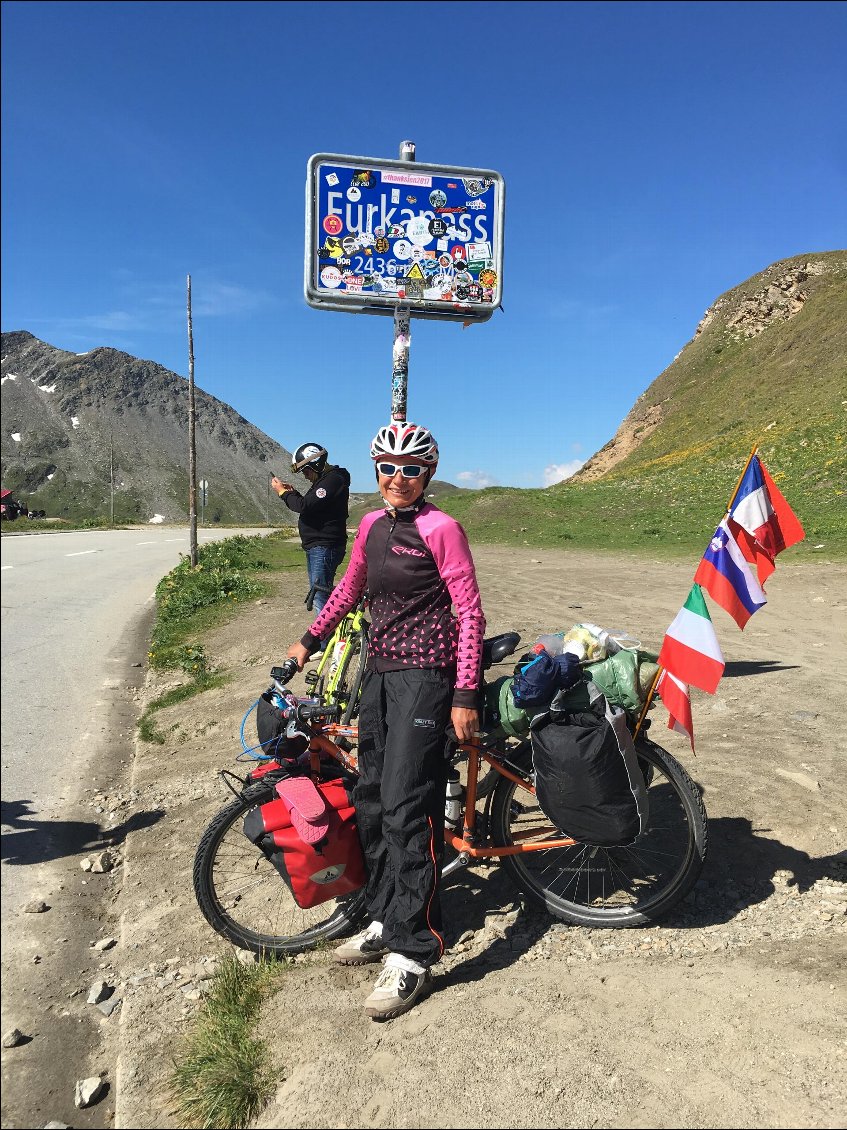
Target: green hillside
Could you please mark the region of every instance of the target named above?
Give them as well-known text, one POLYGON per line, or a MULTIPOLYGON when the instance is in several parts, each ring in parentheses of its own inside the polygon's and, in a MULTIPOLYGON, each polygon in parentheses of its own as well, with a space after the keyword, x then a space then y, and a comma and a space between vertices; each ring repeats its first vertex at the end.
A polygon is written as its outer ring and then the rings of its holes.
POLYGON ((806 529, 806 541, 791 554, 826 556, 847 556, 847 419, 847 252, 831 252, 785 259, 720 297, 707 313, 694 338, 637 401, 615 438, 573 479, 539 491, 495 488, 448 497, 440 504, 463 523, 472 539, 520 544, 701 553, 721 516, 754 445, 806 529))

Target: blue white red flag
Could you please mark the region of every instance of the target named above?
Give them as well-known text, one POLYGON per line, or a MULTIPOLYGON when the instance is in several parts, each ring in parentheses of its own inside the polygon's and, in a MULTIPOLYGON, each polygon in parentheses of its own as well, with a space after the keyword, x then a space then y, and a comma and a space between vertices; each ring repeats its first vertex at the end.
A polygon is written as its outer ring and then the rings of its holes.
POLYGON ((752 574, 733 534, 733 523, 731 519, 724 518, 719 525, 695 573, 694 581, 709 592, 713 599, 731 615, 742 630, 753 614, 766 603, 767 599, 761 587, 752 574))
POLYGON ((756 565, 759 581, 763 584, 775 569, 774 559, 780 552, 803 539, 805 535, 803 528, 758 456, 754 455, 749 463, 732 504, 730 516, 740 528, 736 536, 741 552, 747 561, 756 565))

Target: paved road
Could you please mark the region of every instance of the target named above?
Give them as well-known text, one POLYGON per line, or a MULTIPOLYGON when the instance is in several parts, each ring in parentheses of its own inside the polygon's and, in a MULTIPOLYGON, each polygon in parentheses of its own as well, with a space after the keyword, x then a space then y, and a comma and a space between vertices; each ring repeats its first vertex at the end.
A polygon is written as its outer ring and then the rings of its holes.
MULTIPOLYGON (((113 893, 112 874, 87 879, 80 869, 80 859, 110 843, 122 848, 130 823, 91 808, 91 795, 125 789, 131 769, 137 712, 135 689, 143 683, 147 633, 151 624, 156 583, 189 552, 189 530, 171 527, 130 530, 5 534, 0 543, 2 574, 2 1009, 2 1032, 17 1026, 28 1039, 22 1047, 2 1052, 2 1126, 14 1129, 45 1124, 32 1113, 35 1100, 51 1119, 86 1130, 104 1130, 114 1117, 114 1090, 96 1105, 81 1111, 73 1107, 74 1081, 108 1068, 115 1058, 107 1046, 116 1030, 92 1005, 77 1006, 102 968, 102 955, 92 950, 113 893), (21 912, 32 899, 44 900, 50 910, 35 914, 21 912)), ((262 533, 266 530, 200 530, 199 543, 242 533, 262 533)), ((147 813, 147 822, 158 822, 161 813, 147 813)))
MULTIPOLYGON (((170 527, 146 530, 61 532, 4 536, 0 548, 2 571, 2 745, 3 858, 26 864, 30 844, 35 850, 40 817, 74 801, 97 774, 97 751, 103 747, 117 689, 125 689, 134 669, 138 680, 145 656, 142 630, 152 612, 155 584, 189 552, 189 530, 170 527)), ((3 867, 3 921, 9 909, 27 900, 27 866, 3 867)), ((199 530, 199 544, 233 535, 266 532, 257 530, 199 530)))

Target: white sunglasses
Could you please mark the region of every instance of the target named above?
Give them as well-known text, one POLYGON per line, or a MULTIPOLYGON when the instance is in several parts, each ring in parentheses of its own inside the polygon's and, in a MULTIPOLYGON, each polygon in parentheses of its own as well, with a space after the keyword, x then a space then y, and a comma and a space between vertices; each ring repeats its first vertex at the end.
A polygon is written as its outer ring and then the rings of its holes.
POLYGON ((389 462, 379 462, 376 464, 378 472, 387 477, 392 477, 399 471, 403 478, 414 479, 420 476, 428 469, 423 465, 412 464, 396 465, 389 462))

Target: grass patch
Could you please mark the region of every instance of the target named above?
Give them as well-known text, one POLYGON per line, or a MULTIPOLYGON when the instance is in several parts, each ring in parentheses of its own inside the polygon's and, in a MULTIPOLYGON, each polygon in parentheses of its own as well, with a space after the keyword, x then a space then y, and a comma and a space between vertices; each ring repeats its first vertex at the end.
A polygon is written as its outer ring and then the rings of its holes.
POLYGON ((261 574, 288 569, 304 568, 303 552, 287 542, 288 530, 267 536, 237 536, 203 546, 198 551, 198 564, 192 568, 189 557, 183 555, 180 563, 160 581, 156 589, 157 617, 153 631, 148 659, 151 667, 158 670, 181 669, 198 679, 209 673, 203 646, 192 641, 199 635, 225 621, 234 606, 265 594, 269 589, 261 574))
POLYGON ((253 1024, 264 1001, 278 986, 286 971, 286 963, 262 961, 252 965, 243 965, 233 957, 226 957, 214 976, 211 990, 182 1049, 178 1054, 169 1082, 176 1116, 184 1127, 221 1128, 228 1129, 245 1127, 266 1105, 277 1083, 267 1045, 252 1033, 253 1024))
POLYGON ((166 738, 155 727, 151 716, 157 711, 184 701, 207 690, 225 685, 231 677, 225 673, 205 674, 204 675, 178 687, 172 689, 148 704, 137 725, 140 739, 149 743, 164 744, 166 738))
POLYGON ((159 582, 156 590, 157 614, 148 657, 150 667, 157 670, 181 670, 189 680, 149 703, 138 723, 139 738, 144 741, 162 745, 166 739, 155 727, 151 716, 158 711, 225 683, 229 676, 210 667, 205 646, 197 640, 207 631, 227 621, 238 605, 269 592, 268 574, 287 569, 304 569, 303 552, 289 543, 290 531, 286 529, 267 536, 237 536, 203 546, 198 551, 198 564, 193 568, 187 556, 159 582))

